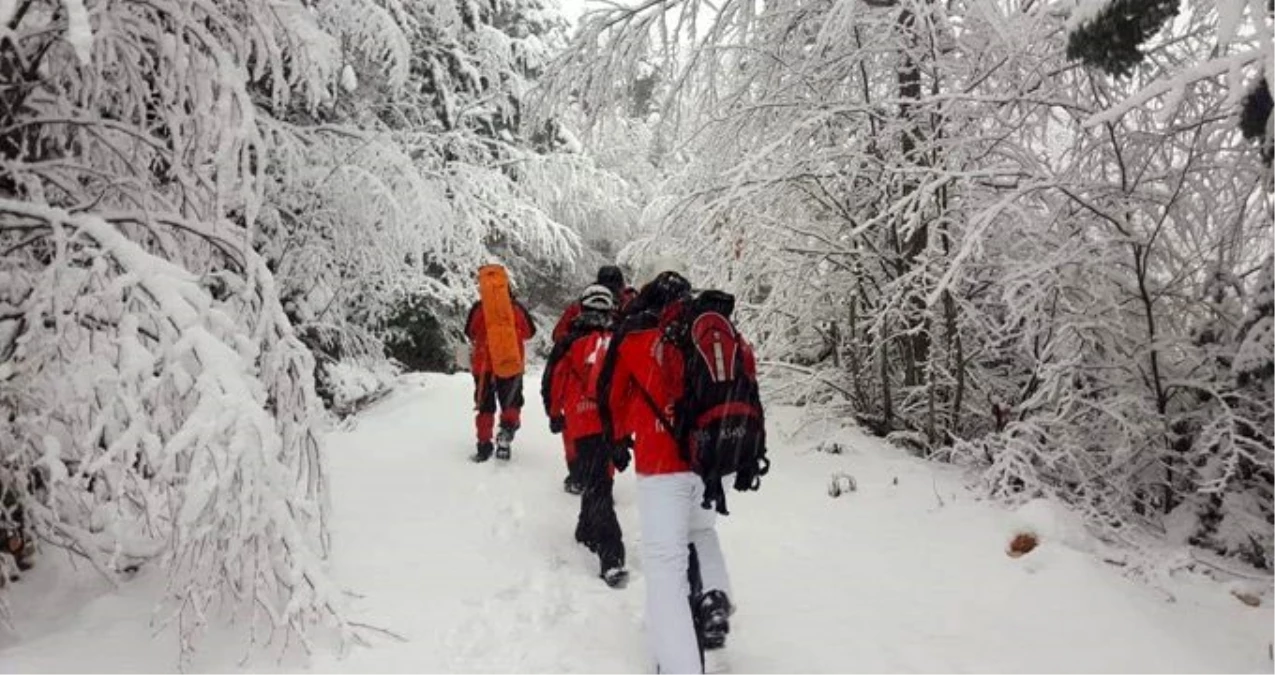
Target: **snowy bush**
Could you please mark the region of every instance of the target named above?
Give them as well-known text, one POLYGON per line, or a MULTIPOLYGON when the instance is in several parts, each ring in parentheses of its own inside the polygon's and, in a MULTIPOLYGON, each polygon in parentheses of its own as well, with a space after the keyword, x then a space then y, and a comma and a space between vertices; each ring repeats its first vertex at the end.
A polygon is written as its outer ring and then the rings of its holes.
POLYGON ((828 486, 828 493, 830 497, 837 498, 844 494, 857 491, 857 483, 853 476, 844 472, 838 472, 833 474, 830 478, 828 486))
POLYGON ((385 391, 390 387, 398 374, 397 368, 383 360, 355 358, 332 362, 325 365, 323 369, 333 395, 332 408, 339 413, 346 414, 353 412, 360 402, 385 391))
POLYGON ((104 218, 0 198, 0 212, 48 233, 55 254, 47 268, 5 270, 24 300, 14 308, 22 325, 0 379, 0 395, 11 412, 0 428, 10 489, 17 485, 27 523, 41 539, 83 557, 110 579, 117 571, 154 563, 169 571, 169 617, 176 622, 187 654, 212 608, 228 601, 267 629, 302 636, 315 621, 343 627, 340 591, 327 579, 323 461, 313 432, 319 410, 311 378, 312 362, 282 314, 267 272, 252 252, 242 252, 255 280, 225 272, 201 277, 147 252, 104 218), (40 489, 26 492, 23 477, 35 473, 40 489))
MULTIPOLYGON (((323 413, 313 383, 314 362, 285 313, 272 264, 254 246, 275 181, 275 162, 302 137, 294 121, 333 106, 341 55, 340 33, 377 6, 367 0, 313 3, 224 0, 194 3, 31 0, 0 5, 6 36, 0 43, 6 79, 11 94, 0 112, 0 252, 0 396, 9 412, 0 422, 0 465, 30 530, 42 541, 80 556, 107 577, 148 564, 164 569, 169 583, 163 616, 176 624, 184 658, 189 656, 205 623, 215 616, 237 616, 252 628, 254 646, 307 640, 316 623, 335 627, 343 638, 356 637, 342 617, 342 594, 326 576, 326 477, 315 433, 323 413)), ((377 34, 357 44, 393 83, 403 41, 382 23, 377 34)))
POLYGON ((458 329, 448 330, 447 326, 457 326, 464 320, 461 316, 467 314, 468 308, 456 303, 442 311, 427 295, 403 294, 379 327, 378 331, 385 346, 386 354, 408 371, 431 371, 452 372, 463 364, 456 361, 454 357, 456 347, 465 340, 458 329))

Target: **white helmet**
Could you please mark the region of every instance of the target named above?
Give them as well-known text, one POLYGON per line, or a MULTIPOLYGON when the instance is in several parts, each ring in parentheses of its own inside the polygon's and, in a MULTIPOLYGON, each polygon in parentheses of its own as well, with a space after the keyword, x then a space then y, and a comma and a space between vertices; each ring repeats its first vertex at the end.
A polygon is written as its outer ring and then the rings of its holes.
POLYGON ((586 310, 603 311, 611 312, 614 308, 614 299, 610 290, 604 286, 597 284, 588 286, 581 296, 580 301, 582 308, 586 310))

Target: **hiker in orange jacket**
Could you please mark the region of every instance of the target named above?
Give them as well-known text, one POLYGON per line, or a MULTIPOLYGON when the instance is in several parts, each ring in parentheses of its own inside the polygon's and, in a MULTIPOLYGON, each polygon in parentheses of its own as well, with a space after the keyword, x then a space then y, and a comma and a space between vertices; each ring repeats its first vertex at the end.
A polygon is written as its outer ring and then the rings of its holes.
MULTIPOLYGON (((500 431, 494 440, 497 459, 509 460, 511 442, 520 425, 520 412, 524 403, 522 374, 506 378, 497 377, 493 371, 491 356, 488 347, 485 317, 480 300, 471 307, 466 323, 465 333, 471 344, 471 370, 475 383, 475 392, 477 448, 471 459, 476 462, 486 462, 493 453, 493 428, 498 404, 500 409, 500 431)), ((536 327, 528 311, 510 292, 515 315, 515 325, 520 353, 525 358, 525 341, 536 335, 536 327)))

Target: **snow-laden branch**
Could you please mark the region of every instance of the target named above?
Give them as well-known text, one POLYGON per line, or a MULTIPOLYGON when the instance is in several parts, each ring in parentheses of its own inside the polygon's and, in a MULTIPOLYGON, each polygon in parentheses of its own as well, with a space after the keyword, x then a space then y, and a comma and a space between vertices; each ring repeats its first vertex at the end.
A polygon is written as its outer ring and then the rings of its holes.
MULTIPOLYGON (((1132 110, 1140 108, 1149 102, 1168 94, 1174 102, 1180 101, 1189 87, 1200 81, 1216 78, 1225 75, 1231 75, 1242 68, 1269 58, 1270 54, 1260 49, 1252 49, 1207 61, 1185 69, 1169 77, 1157 81, 1147 86, 1108 109, 1090 116, 1085 121, 1085 126, 1090 127, 1114 122, 1132 110)), ((1170 108, 1177 107, 1175 102, 1170 108)))
POLYGON ((45 475, 46 496, 28 496, 28 512, 63 544, 88 557, 105 574, 141 564, 155 564, 168 571, 172 610, 187 656, 213 605, 225 602, 247 620, 304 640, 311 623, 335 625, 347 639, 356 636, 342 617, 341 593, 326 576, 323 461, 313 434, 320 410, 313 390, 311 357, 296 340, 280 310, 270 276, 253 253, 247 253, 249 277, 228 276, 237 286, 218 301, 200 278, 175 263, 153 256, 102 217, 0 198, 0 212, 44 218, 59 243, 59 261, 27 282, 39 287, 24 304, 29 326, 3 382, 17 419, 3 433, 10 461, 45 475), (99 315, 103 322, 64 324, 64 317, 99 315), (105 486, 85 495, 77 486, 86 479, 105 486), (93 374, 88 380, 66 376, 86 367, 93 374))

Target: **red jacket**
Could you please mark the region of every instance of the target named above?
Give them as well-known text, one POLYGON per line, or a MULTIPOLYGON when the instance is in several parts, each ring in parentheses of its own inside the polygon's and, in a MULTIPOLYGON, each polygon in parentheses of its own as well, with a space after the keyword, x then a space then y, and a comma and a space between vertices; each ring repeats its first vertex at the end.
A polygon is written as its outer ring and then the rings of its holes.
MULTIPOLYGON (((475 374, 485 374, 491 372, 492 368, 490 355, 487 347, 485 317, 480 300, 472 306, 466 322, 465 333, 471 344, 471 372, 475 374)), ((535 325, 525 307, 515 299, 513 302, 515 314, 516 331, 519 338, 519 351, 525 361, 525 342, 536 334, 535 325)))
POLYGON ((605 432, 617 443, 631 435, 634 443, 634 464, 637 474, 648 475, 690 471, 690 466, 682 457, 676 439, 660 420, 653 407, 659 407, 664 419, 672 421, 674 404, 680 394, 682 378, 682 358, 679 350, 664 341, 653 317, 636 324, 632 324, 613 338, 598 384, 601 415, 605 432))
MULTIPOLYGON (((567 335, 574 320, 580 314, 582 309, 579 301, 575 301, 567 307, 553 329, 551 336, 555 344, 567 335)), ((627 287, 621 291, 616 313, 622 312, 631 300, 637 295, 637 291, 631 287, 627 287)))
POLYGON ((611 337, 610 330, 601 327, 574 333, 556 345, 547 365, 542 390, 547 415, 551 418, 559 417, 564 419, 564 438, 571 440, 602 434, 602 428, 597 401, 597 382, 611 337))
POLYGON ((579 301, 575 301, 568 306, 554 327, 551 334, 552 341, 556 344, 560 342, 567 334, 574 319, 583 311, 579 301))
MULTIPOLYGON (((676 438, 663 421, 674 422, 675 405, 682 393, 684 364, 681 350, 664 340, 656 317, 648 313, 632 317, 613 337, 598 383, 601 419, 604 431, 615 444, 629 436, 633 437, 635 471, 643 475, 663 474, 690 471, 690 466, 683 458, 676 438)), ((743 366, 749 377, 756 378, 756 359, 750 344, 740 336, 739 341, 743 366)))

